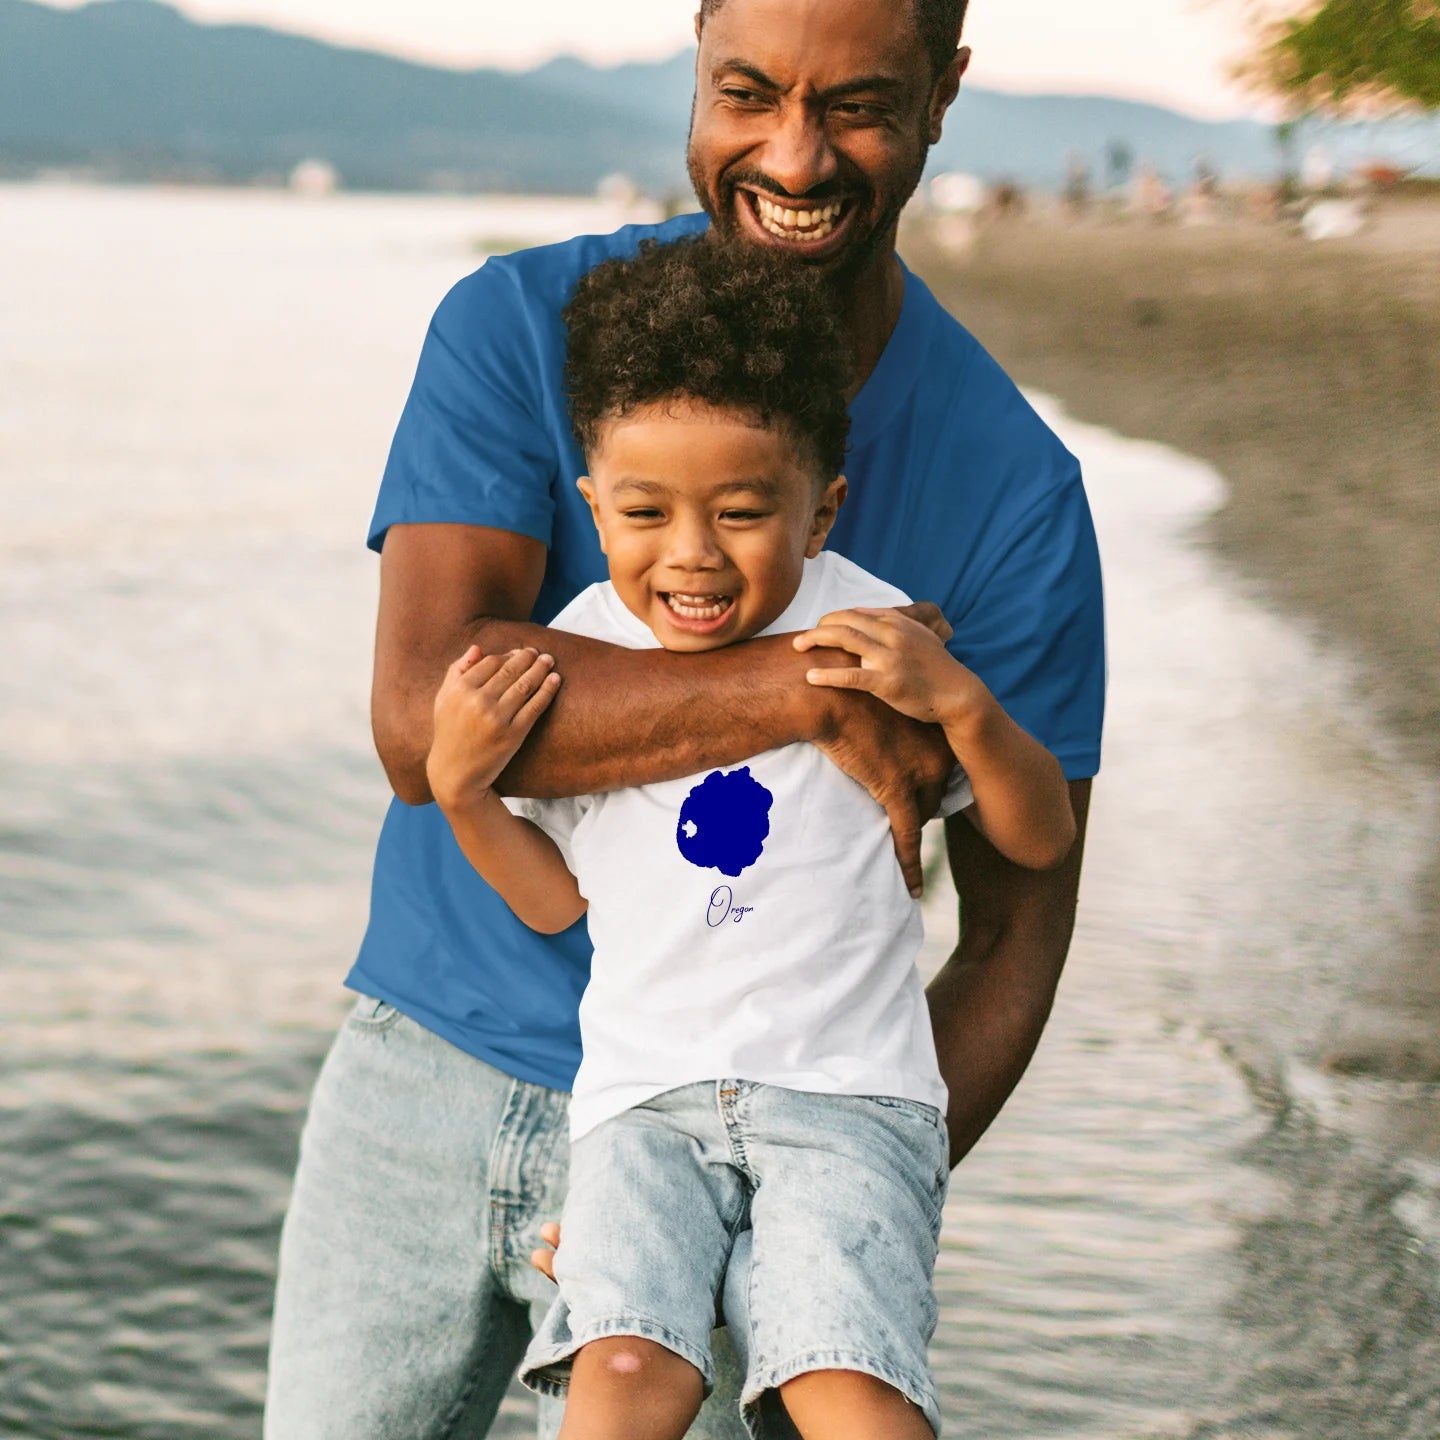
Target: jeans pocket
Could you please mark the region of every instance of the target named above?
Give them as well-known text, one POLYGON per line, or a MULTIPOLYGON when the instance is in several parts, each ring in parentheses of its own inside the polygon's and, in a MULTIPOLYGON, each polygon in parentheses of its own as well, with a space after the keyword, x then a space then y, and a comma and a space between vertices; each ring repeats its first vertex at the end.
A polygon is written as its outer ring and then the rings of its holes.
POLYGON ((920 1120, 939 1132, 944 1133, 945 1127, 944 1117, 934 1105, 902 1097, 873 1095, 862 1097, 880 1108, 903 1112, 920 1120))
POLYGON ((346 1022, 348 1027, 362 1033, 376 1033, 387 1030, 401 1019, 404 1013, 388 1002, 357 991, 357 1000, 346 1022))
POLYGON ((944 1115, 930 1104, 896 1096, 866 1096, 865 1100, 883 1110, 892 1112, 919 1126, 923 1126, 926 1134, 922 1137, 912 1129, 909 1133, 918 1146, 917 1157, 923 1155, 933 1166, 930 1200, 937 1219, 944 1205, 950 1174, 948 1129, 944 1115))

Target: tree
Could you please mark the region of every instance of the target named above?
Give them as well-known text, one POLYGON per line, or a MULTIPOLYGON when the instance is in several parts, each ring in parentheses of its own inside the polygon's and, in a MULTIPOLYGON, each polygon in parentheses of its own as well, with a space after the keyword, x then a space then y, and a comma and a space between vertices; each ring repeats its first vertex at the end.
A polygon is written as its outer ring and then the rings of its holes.
POLYGON ((1371 106, 1440 110, 1440 0, 1321 0, 1286 18, 1268 19, 1262 26, 1260 47, 1249 73, 1267 89, 1298 102, 1305 109, 1349 109, 1371 106))

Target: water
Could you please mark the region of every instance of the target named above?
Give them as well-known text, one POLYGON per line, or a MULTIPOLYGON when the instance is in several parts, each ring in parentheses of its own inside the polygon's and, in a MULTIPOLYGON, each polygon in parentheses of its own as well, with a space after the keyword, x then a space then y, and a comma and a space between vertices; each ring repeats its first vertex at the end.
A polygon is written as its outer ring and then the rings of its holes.
MULTIPOLYGON (((347 1001, 339 985, 364 923, 369 858, 387 790, 369 745, 366 703, 376 567, 360 544, 390 434, 432 305, 474 263, 477 236, 563 234, 614 222, 589 205, 353 198, 313 204, 275 195, 0 187, 0 895, 0 1435, 248 1438, 257 1434, 274 1253, 309 1083, 347 1001)), ((1435 788, 1388 753, 1341 664, 1217 571, 1190 535, 1221 494, 1217 478, 1191 460, 1056 418, 1085 463, 1107 561, 1113 684, 1105 772, 1097 787, 1079 929, 1057 1011, 1025 1084, 956 1180, 946 1218, 937 1363, 950 1435, 989 1439, 1200 1440, 1204 1437, 1431 1440, 1440 1432, 1436 1171, 1426 1168, 1423 1125, 1395 1145, 1353 1114, 1434 1101, 1432 1090, 1335 1081, 1323 1063, 1391 935, 1407 926, 1412 879, 1439 829, 1435 788)), ((930 964, 954 937, 951 907, 932 889, 930 964)), ((496 1434, 527 1434, 526 1404, 513 1400, 496 1434)))

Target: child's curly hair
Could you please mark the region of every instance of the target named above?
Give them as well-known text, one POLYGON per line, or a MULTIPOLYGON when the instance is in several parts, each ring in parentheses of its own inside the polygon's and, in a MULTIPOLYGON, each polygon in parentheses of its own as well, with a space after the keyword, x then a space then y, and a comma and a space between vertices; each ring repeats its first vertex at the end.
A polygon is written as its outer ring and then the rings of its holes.
POLYGON ((794 260, 698 237, 666 244, 644 241, 635 259, 608 259, 584 276, 563 315, 569 334, 565 379, 572 421, 583 450, 593 454, 601 424, 658 401, 679 397, 753 414, 763 426, 784 426, 830 479, 841 471, 849 425, 845 394, 851 368, 835 305, 823 276, 794 260))

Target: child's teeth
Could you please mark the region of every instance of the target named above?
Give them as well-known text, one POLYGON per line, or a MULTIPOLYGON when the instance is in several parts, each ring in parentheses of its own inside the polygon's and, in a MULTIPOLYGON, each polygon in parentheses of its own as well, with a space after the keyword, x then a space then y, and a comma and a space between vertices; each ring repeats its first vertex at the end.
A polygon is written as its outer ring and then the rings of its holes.
POLYGON ((672 591, 668 597, 670 607, 683 618, 702 620, 716 618, 728 608, 730 601, 729 596, 687 595, 672 591))

